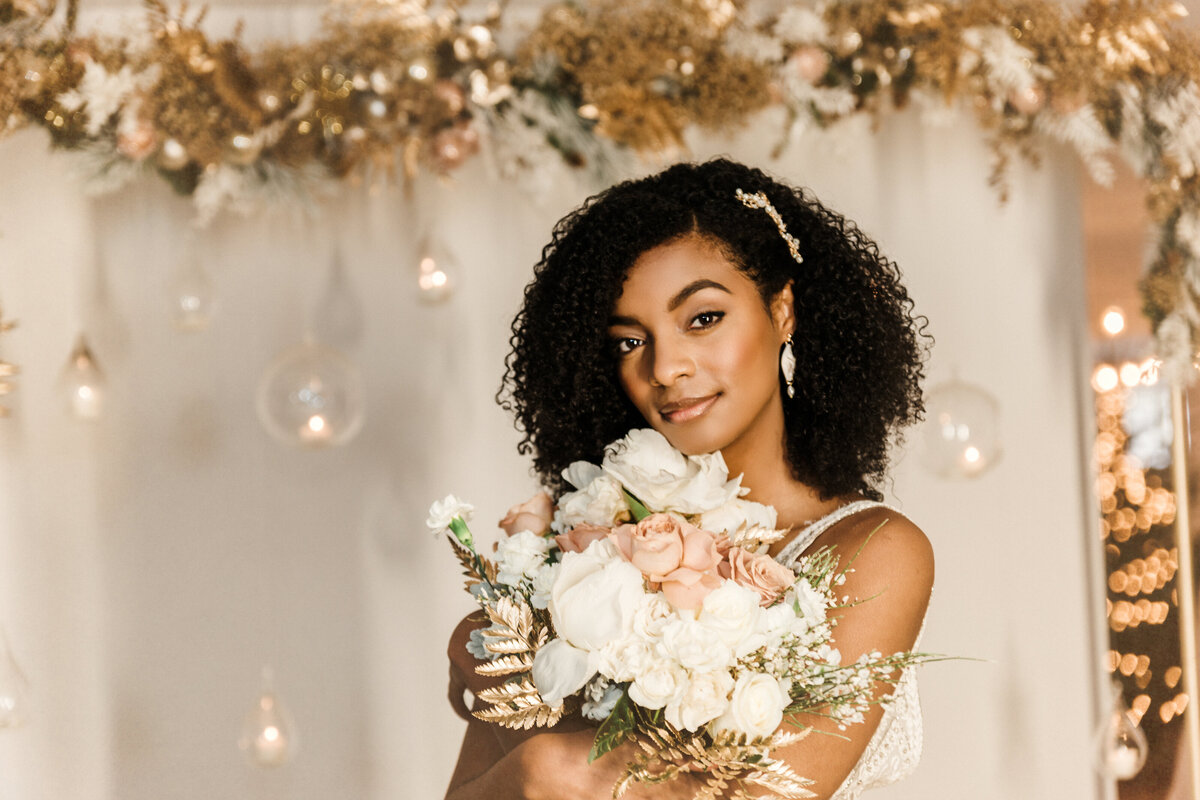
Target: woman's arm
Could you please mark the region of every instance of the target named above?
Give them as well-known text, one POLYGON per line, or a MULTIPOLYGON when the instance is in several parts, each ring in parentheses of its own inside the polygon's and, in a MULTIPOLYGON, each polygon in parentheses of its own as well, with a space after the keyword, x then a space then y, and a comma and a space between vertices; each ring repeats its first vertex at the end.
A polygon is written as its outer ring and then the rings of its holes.
MULTIPOLYGON (((854 559, 845 583, 838 593, 860 602, 839 613, 832 644, 840 651, 842 664, 849 664, 866 652, 879 651, 885 655, 911 650, 921 629, 933 584, 934 568, 932 549, 924 533, 910 521, 888 509, 881 508, 853 516, 818 540, 819 545, 833 545, 843 568, 854 559)), ((798 774, 815 782, 808 788, 823 800, 837 790, 857 763, 882 718, 884 706, 875 703, 866 714, 864 722, 839 731, 836 725, 822 718, 798 716, 797 723, 814 728, 802 741, 773 753, 788 762, 798 774)), ((874 687, 877 701, 891 694, 892 684, 880 682, 874 687)))

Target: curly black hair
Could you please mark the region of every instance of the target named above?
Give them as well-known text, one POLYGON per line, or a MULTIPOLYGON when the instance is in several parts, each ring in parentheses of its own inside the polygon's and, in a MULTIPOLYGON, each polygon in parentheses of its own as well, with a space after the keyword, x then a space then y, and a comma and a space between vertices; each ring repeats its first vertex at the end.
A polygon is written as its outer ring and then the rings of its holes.
POLYGON ((881 500, 890 443, 901 439, 901 428, 924 417, 921 387, 930 338, 925 332, 926 318, 916 315, 897 268, 854 223, 826 208, 807 191, 783 184, 759 170, 722 158, 703 163, 674 165, 655 175, 615 185, 592 197, 558 222, 524 295, 524 305, 512 324, 511 348, 497 402, 515 415, 522 454, 533 453, 534 468, 552 494, 567 490, 560 472, 574 460, 601 461, 604 445, 646 424, 619 384, 616 357, 608 334, 609 320, 629 268, 645 251, 688 235, 699 235, 716 244, 730 261, 755 281, 765 305, 792 280, 796 328, 793 338, 796 363, 795 398, 784 397, 787 457, 795 478, 817 489, 825 499, 857 492, 881 500), (797 263, 771 217, 763 210, 747 208, 735 194, 764 192, 798 241, 804 264, 797 263))

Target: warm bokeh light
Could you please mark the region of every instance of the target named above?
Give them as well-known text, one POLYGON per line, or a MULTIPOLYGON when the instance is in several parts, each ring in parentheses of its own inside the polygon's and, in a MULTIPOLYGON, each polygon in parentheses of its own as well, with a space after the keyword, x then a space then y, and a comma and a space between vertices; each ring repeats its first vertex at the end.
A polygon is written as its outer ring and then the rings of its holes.
POLYGON ((1119 307, 1111 306, 1102 313, 1101 324, 1106 333, 1114 337, 1125 329, 1125 316, 1123 312, 1119 307))
POLYGON ((1112 365, 1106 364, 1101 364, 1096 367, 1092 377, 1092 385, 1095 390, 1102 393, 1108 392, 1116 388, 1120 381, 1119 373, 1112 365))
POLYGON ((1142 375, 1142 370, 1139 364, 1131 362, 1126 362, 1121 365, 1119 372, 1120 381, 1124 386, 1131 387, 1136 385, 1141 381, 1142 375))

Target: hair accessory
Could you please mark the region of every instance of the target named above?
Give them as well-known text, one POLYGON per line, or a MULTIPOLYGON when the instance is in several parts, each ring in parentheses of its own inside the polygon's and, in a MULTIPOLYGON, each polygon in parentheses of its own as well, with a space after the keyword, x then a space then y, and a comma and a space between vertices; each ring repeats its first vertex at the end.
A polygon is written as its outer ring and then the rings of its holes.
POLYGON ((781 235, 787 243, 792 256, 798 264, 803 264, 803 259, 799 251, 799 241, 789 233, 780 214, 763 192, 748 193, 739 188, 735 191, 737 198, 746 206, 750 208, 759 208, 765 210, 775 223, 781 235))
POLYGON ((796 361, 792 345, 793 343, 792 335, 788 334, 780 356, 780 367, 782 375, 786 383, 787 396, 794 399, 795 393, 793 382, 796 365, 796 361))

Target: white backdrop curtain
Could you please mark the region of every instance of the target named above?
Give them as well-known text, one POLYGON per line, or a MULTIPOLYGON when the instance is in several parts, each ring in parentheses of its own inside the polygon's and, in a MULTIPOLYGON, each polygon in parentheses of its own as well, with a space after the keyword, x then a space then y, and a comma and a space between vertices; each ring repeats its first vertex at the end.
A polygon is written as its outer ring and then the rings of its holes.
MULTIPOLYGON (((441 797, 463 727, 445 703, 445 638, 469 605, 449 550, 423 529, 427 503, 451 490, 476 503, 480 530, 535 489, 508 418, 494 403, 512 315, 553 222, 587 194, 565 175, 538 197, 490 177, 479 161, 458 172, 453 186, 422 179, 411 199, 395 188, 340 187, 307 223, 281 213, 220 219, 195 242, 221 300, 213 326, 199 335, 171 329, 169 286, 184 253, 192 208, 161 183, 146 182, 105 198, 85 199, 63 156, 48 154, 40 132, 25 132, 0 143, 0 303, 21 327, 0 339, 0 356, 22 366, 11 419, 0 421, 0 620, 33 687, 31 724, 0 733, 0 800, 149 800, 223 797, 374 800, 441 797), (260 375, 276 353, 302 339, 321 296, 336 245, 365 314, 363 341, 350 353, 366 376, 368 415, 362 434, 345 448, 319 452, 290 451, 270 440, 255 418, 253 395, 260 375), (256 697, 262 665, 274 666, 277 690, 293 711, 303 741, 295 762, 269 773, 248 766, 235 748, 242 717, 256 697), (69 419, 56 381, 77 333, 86 328, 109 384, 107 411, 95 425, 69 419), (414 265, 419 215, 430 215, 460 261, 455 294, 444 306, 419 303, 414 265)), ((894 494, 901 509, 926 529, 935 546, 938 576, 923 649, 984 659, 931 665, 922 672, 927 752, 914 778, 876 794, 879 800, 1099 797, 1104 793, 1091 768, 1096 655, 1088 638, 1104 601, 1086 585, 1094 522, 1084 508, 1087 408, 1077 173, 1071 156, 1055 151, 1040 171, 1017 165, 1007 206, 986 186, 990 155, 965 115, 933 128, 909 111, 887 119, 876 133, 857 123, 800 138, 778 162, 768 158, 777 126, 764 121, 736 140, 696 137, 692 155, 730 154, 815 190, 824 202, 854 219, 898 262, 936 341, 928 385, 959 376, 992 392, 1001 407, 1004 456, 997 468, 972 483, 938 481, 921 468, 916 440, 898 459, 894 494)), ((235 15, 247 18, 250 33, 301 34, 315 29, 315 9, 215 10, 211 30, 227 32, 235 15)))

